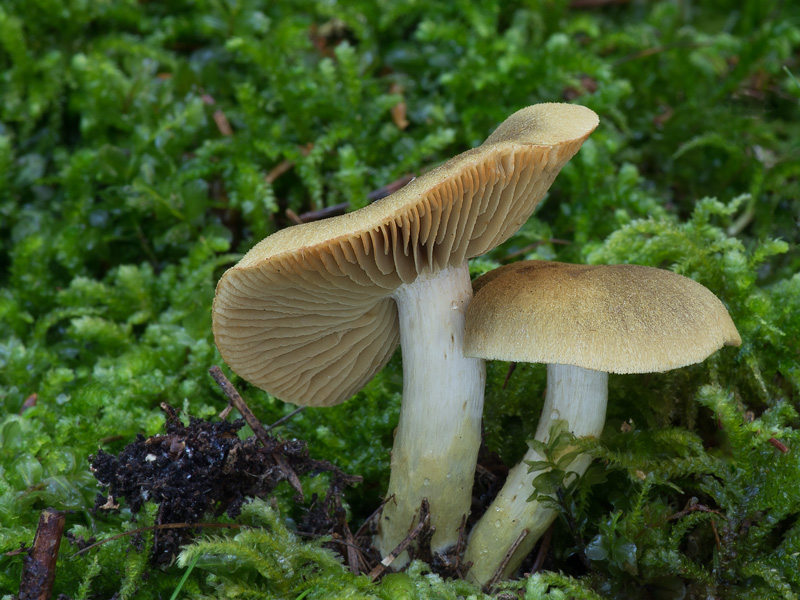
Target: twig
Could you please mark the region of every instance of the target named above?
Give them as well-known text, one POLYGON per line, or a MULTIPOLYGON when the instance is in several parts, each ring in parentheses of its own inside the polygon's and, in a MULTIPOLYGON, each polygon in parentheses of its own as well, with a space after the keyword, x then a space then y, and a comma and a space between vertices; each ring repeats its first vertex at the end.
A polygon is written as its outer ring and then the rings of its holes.
POLYGON ((280 176, 294 167, 295 163, 286 159, 284 159, 273 168, 269 172, 265 177, 265 181, 271 184, 280 177, 280 176))
POLYGON ((260 422, 218 366, 213 366, 208 370, 212 377, 217 383, 228 398, 231 404, 236 408, 253 431, 257 438, 265 447, 270 448, 273 444, 260 422))
POLYGON ((484 466, 479 463, 476 466, 476 472, 477 476, 483 479, 487 479, 490 486, 496 484, 498 477, 490 470, 484 466))
POLYGON ((511 362, 508 369, 501 390, 505 390, 508 383, 517 366, 517 362, 511 362))
MULTIPOLYGON (((391 107, 390 111, 393 122, 398 129, 405 130, 409 124, 407 117, 407 106, 405 100, 401 99, 398 103, 391 107)), ((396 94, 402 96, 404 92, 403 86, 395 82, 391 84, 389 91, 392 94, 396 94)))
POLYGON ((410 544, 430 523, 430 516, 427 499, 423 499, 420 510, 420 521, 398 545, 368 574, 371 581, 375 581, 410 544))
POLYGON ((511 558, 522 543, 529 533, 529 529, 523 529, 505 554, 501 562, 492 576, 487 583, 485 587, 489 589, 499 581, 503 574, 503 572, 511 558))
POLYGON ((20 415, 24 413, 27 409, 31 408, 37 404, 38 399, 38 395, 35 391, 27 397, 23 403, 19 411, 20 415))
POLYGON ((548 552, 553 533, 554 526, 552 523, 543 536, 535 561, 530 570, 531 573, 536 573, 542 570, 544 561, 548 552))
POLYGON ((454 552, 455 560, 452 569, 456 576, 463 579, 473 564, 470 560, 465 564, 462 563, 463 553, 467 538, 466 529, 467 515, 463 515, 458 530, 458 538, 454 552))
POLYGON ((789 448, 781 442, 774 437, 770 437, 767 441, 771 444, 776 448, 783 453, 789 452, 789 448))
POLYGON ((698 511, 716 514, 726 519, 728 517, 718 510, 709 508, 699 503, 687 504, 686 508, 670 516, 665 520, 670 521, 679 519, 693 512, 698 511))
POLYGON ((65 513, 48 507, 41 513, 31 552, 23 561, 23 567, 18 596, 19 600, 49 600, 52 594, 58 553, 65 523, 65 513))
POLYGON ((219 413, 218 418, 223 421, 226 420, 232 411, 234 407, 231 403, 228 403, 224 409, 219 413))
MULTIPOLYGON (((270 171, 264 178, 267 183, 272 184, 280 176, 291 169, 295 166, 295 162, 287 159, 284 159, 270 171)), ((306 156, 310 153, 314 146, 313 142, 310 142, 298 148, 303 156, 306 156)))
POLYGON ((460 561, 466 540, 466 519, 467 517, 465 513, 462 517, 461 522, 458 529, 458 538, 455 550, 456 557, 456 561, 457 565, 461 562, 460 561))
POLYGON ((303 223, 303 220, 290 208, 286 208, 285 213, 286 217, 294 224, 298 225, 303 223))
POLYGON ((124 435, 118 434, 117 435, 113 435, 103 438, 100 439, 100 444, 105 445, 125 439, 124 435))
MULTIPOLYGON (((236 408, 253 431, 256 437, 264 447, 270 449, 274 447, 273 441, 254 414, 218 366, 213 366, 208 371, 226 395, 232 405, 236 408)), ((282 455, 278 452, 273 452, 272 456, 287 476, 288 481, 299 497, 301 503, 304 496, 302 485, 297 475, 282 455)))
POLYGON ((403 187, 415 179, 415 176, 408 174, 373 191, 368 194, 368 199, 370 203, 390 195, 403 187))
MULTIPOLYGON (((305 212, 298 215, 298 219, 303 223, 313 221, 321 220, 327 218, 344 214, 349 206, 349 201, 341 203, 320 209, 305 212)), ((287 210, 287 217, 288 215, 288 208, 287 210)))
POLYGON ((267 432, 271 431, 274 428, 284 423, 290 419, 297 414, 304 410, 307 406, 301 406, 285 416, 276 421, 271 425, 265 428, 264 431, 267 432))
POLYGON ((304 493, 301 481, 296 473, 289 464, 281 453, 277 452, 273 452, 272 456, 283 472, 287 475, 287 479, 297 495, 296 501, 301 504, 304 500, 304 493))
POLYGON ((229 137, 233 135, 233 131, 231 126, 225 114, 220 108, 214 111, 212 116, 219 131, 222 136, 229 137))
POLYGON ((353 537, 358 538, 364 535, 364 531, 369 525, 371 521, 377 517, 381 513, 384 506, 390 501, 394 500, 394 494, 390 495, 390 496, 383 500, 379 507, 364 521, 353 537))
POLYGON ((360 549, 356 546, 354 537, 348 525, 346 512, 341 503, 341 496, 335 493, 334 498, 335 514, 339 525, 344 533, 344 541, 346 549, 348 566, 351 572, 357 576, 359 573, 359 565, 361 561, 360 553, 360 549))
POLYGON ((716 524, 714 519, 711 519, 710 524, 711 522, 711 527, 715 538, 717 550, 720 551, 722 550, 722 546, 719 534, 717 529, 716 524))

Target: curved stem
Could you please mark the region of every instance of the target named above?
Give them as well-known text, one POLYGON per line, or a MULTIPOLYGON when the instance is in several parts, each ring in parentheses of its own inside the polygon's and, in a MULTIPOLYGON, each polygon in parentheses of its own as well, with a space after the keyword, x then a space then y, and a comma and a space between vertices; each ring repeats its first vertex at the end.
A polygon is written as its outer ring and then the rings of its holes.
MULTIPOLYGON (((472 487, 479 446, 485 375, 483 360, 465 358, 463 354, 464 317, 472 292, 468 268, 465 264, 416 278, 414 283, 403 286, 394 293, 399 313, 404 381, 402 406, 392 452, 390 481, 387 497, 394 497, 384 506, 375 543, 383 556, 391 552, 415 525, 422 498, 428 498, 432 525, 436 528, 430 544, 433 552, 441 552, 456 543, 462 518, 470 509, 472 487)), ((408 559, 405 552, 393 564, 401 567, 408 559)))
MULTIPOLYGON (((541 461, 546 459, 530 448, 522 461, 512 468, 501 491, 471 532, 464 559, 473 563, 467 578, 479 585, 486 585, 502 566, 502 577, 513 573, 556 517, 556 512, 535 501, 527 502, 534 489, 532 480, 542 472, 528 473, 528 466, 524 461, 541 461), (523 533, 525 529, 527 533, 504 565, 503 562, 510 547, 523 533)), ((535 436, 536 440, 547 443, 553 421, 566 419, 570 431, 577 436, 599 436, 604 425, 607 400, 607 373, 573 366, 550 364, 548 368, 546 399, 535 436)), ((568 469, 582 475, 592 460, 590 456, 582 455, 573 460, 568 469)))

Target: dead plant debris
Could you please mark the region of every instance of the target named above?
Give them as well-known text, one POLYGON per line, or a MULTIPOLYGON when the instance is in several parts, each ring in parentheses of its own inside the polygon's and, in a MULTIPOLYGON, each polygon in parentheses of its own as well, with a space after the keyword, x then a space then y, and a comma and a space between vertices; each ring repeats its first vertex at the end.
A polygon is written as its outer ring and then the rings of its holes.
MULTIPOLYGON (((324 472, 332 473, 329 495, 340 495, 346 486, 360 481, 359 477, 347 475, 326 461, 315 460, 310 457, 305 442, 298 440, 285 441, 272 436, 262 436, 261 444, 254 436, 242 441, 237 433, 245 424, 244 420, 210 422, 190 416, 188 425, 184 425, 175 410, 167 404, 161 404, 166 416, 166 434, 146 438, 140 435, 116 457, 102 450, 91 458, 91 468, 96 478, 109 491, 96 497, 95 510, 113 510, 118 498, 123 498, 134 514, 139 512, 147 501, 158 504, 157 524, 200 522, 205 514, 238 516, 247 497, 268 497, 279 483, 307 474, 312 476, 324 472)), ((190 527, 157 531, 152 559, 155 564, 168 564, 173 560, 181 545, 187 542, 193 531, 190 527)))

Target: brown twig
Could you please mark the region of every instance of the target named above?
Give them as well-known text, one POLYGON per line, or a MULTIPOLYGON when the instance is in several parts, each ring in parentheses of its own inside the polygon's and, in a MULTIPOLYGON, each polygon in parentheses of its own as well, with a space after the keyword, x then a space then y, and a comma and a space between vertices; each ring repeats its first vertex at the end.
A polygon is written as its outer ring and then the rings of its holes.
POLYGON ((711 522, 711 527, 715 538, 717 550, 720 551, 722 550, 722 546, 719 534, 717 529, 716 524, 714 519, 711 519, 710 524, 711 522))
POLYGON ((296 225, 302 224, 303 220, 290 208, 288 208, 284 211, 286 216, 290 221, 296 225))
POLYGON ((511 362, 508 369, 501 390, 505 390, 508 383, 517 366, 517 362, 511 362))
POLYGON ((219 131, 222 136, 229 137, 233 135, 233 131, 231 126, 225 114, 220 108, 214 111, 212 116, 219 131))
POLYGON ((294 167, 295 163, 286 159, 284 159, 273 168, 269 172, 265 177, 265 181, 270 184, 277 180, 280 176, 288 171, 294 167))
POLYGON ((228 403, 224 409, 219 413, 218 418, 223 421, 226 420, 232 411, 234 407, 231 403, 228 403))
POLYGON ((492 576, 487 583, 485 587, 489 589, 499 581, 503 574, 503 572, 516 551, 522 543, 529 533, 529 529, 523 529, 505 554, 501 562, 492 576))
MULTIPOLYGON (((209 369, 209 372, 228 398, 230 403, 236 408, 253 431, 257 439, 267 448, 275 447, 273 442, 260 422, 240 395, 218 366, 214 366, 209 369)), ((298 476, 280 453, 274 451, 272 456, 287 476, 289 483, 296 492, 301 502, 303 498, 303 488, 298 476)))
POLYGON ((19 600, 49 600, 52 594, 57 559, 65 522, 65 513, 48 507, 41 513, 31 552, 23 559, 23 567, 18 596, 19 600))
POLYGON ((284 423, 308 407, 304 406, 301 406, 290 413, 279 419, 269 426, 264 429, 265 432, 268 432, 275 428, 284 423))
POLYGON ((368 199, 370 203, 390 195, 400 189, 413 180, 416 176, 408 174, 373 191, 368 194, 368 199))
POLYGON ((384 506, 390 501, 394 500, 394 493, 381 502, 380 506, 364 521, 353 537, 358 538, 364 535, 366 529, 372 521, 380 515, 384 506))
POLYGON ((257 418, 231 383, 218 366, 214 366, 209 369, 209 373, 225 394, 232 405, 236 408, 253 431, 256 437, 264 446, 268 448, 272 446, 272 441, 257 418))
POLYGON ((544 534, 535 559, 530 571, 532 573, 536 573, 542 570, 543 566, 552 538, 554 526, 552 523, 544 534))
MULTIPOLYGON (((320 220, 344 214, 349 206, 349 202, 345 202, 316 210, 309 211, 302 213, 297 217, 301 223, 320 220)), ((287 217, 288 215, 288 208, 287 210, 287 217)))
MULTIPOLYGON (((401 99, 398 103, 391 107, 390 111, 393 122, 398 129, 405 130, 409 124, 407 117, 407 106, 405 100, 401 99)), ((390 94, 396 94, 402 96, 404 92, 403 86, 397 83, 392 83, 389 90, 390 94)))
POLYGON ((679 519, 693 512, 697 511, 711 513, 715 514, 727 519, 727 518, 723 513, 718 510, 709 508, 701 504, 697 503, 693 504, 689 503, 686 508, 670 516, 665 520, 670 521, 679 519))
POLYGON ((38 394, 34 392, 27 397, 23 403, 19 411, 20 415, 24 413, 27 409, 31 408, 37 404, 38 398, 38 394))
POLYGON ((359 567, 362 560, 360 555, 361 551, 355 543, 355 539, 349 527, 346 512, 341 503, 341 496, 337 494, 334 497, 334 510, 340 530, 344 532, 344 538, 343 542, 345 545, 348 567, 353 574, 358 575, 360 571, 359 567))
MULTIPOLYGON (((345 214, 350 204, 345 202, 315 210, 306 211, 298 215, 294 210, 288 208, 284 211, 287 218, 294 224, 301 224, 309 222, 316 221, 345 214)), ((389 195, 401 188, 414 179, 414 175, 407 175, 369 193, 367 197, 370 203, 389 195)), ((266 180, 271 183, 280 175, 294 166, 294 163, 287 161, 281 163, 266 176, 266 180)))
POLYGON ((767 441, 771 444, 776 448, 783 453, 789 452, 789 448, 781 442, 774 437, 770 437, 767 441))
POLYGON ((466 533, 466 524, 467 516, 466 514, 462 516, 461 522, 458 529, 458 538, 455 550, 455 552, 457 559, 457 566, 460 561, 466 541, 467 536, 466 533))
POLYGON ((278 452, 275 452, 271 455, 281 469, 287 476, 287 478, 291 486, 296 491, 296 501, 301 504, 304 500, 304 493, 301 481, 296 473, 288 463, 283 455, 278 452))
POLYGON ((370 580, 375 581, 410 544, 430 523, 430 514, 427 499, 423 499, 420 509, 420 519, 418 523, 408 534, 369 574, 370 580))
POLYGON ((472 566, 472 562, 462 563, 464 547, 466 545, 467 537, 466 528, 467 516, 463 514, 458 530, 458 538, 453 555, 455 556, 454 563, 451 568, 454 574, 458 577, 462 579, 466 577, 466 574, 472 566))

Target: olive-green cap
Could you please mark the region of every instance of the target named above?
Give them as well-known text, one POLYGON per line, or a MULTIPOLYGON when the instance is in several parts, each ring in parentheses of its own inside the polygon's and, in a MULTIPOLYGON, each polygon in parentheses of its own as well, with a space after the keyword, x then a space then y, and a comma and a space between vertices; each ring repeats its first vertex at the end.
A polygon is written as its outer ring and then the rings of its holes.
POLYGON ((544 261, 520 261, 491 271, 473 281, 474 296, 466 315, 465 354, 470 357, 509 361, 572 365, 594 370, 616 373, 660 372, 700 362, 724 345, 741 345, 741 339, 723 303, 706 287, 688 278, 669 271, 638 265, 581 265, 544 261))

